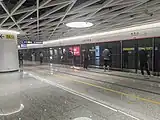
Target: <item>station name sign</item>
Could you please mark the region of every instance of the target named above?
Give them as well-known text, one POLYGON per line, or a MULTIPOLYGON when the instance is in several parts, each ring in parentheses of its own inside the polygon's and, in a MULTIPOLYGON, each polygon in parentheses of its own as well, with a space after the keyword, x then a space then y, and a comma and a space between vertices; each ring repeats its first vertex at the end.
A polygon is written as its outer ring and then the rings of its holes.
POLYGON ((43 41, 28 41, 24 40, 26 41, 22 41, 22 44, 43 44, 43 41))
POLYGON ((11 34, 0 34, 0 39, 4 39, 15 40, 15 36, 11 34))

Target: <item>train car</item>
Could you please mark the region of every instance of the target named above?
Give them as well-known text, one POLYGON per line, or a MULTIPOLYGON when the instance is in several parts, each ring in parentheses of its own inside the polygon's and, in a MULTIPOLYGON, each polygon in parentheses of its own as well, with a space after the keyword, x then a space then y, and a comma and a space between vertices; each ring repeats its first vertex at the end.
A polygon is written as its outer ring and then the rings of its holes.
MULTIPOLYGON (((29 51, 33 51, 37 53, 38 53, 43 50, 46 56, 45 57, 46 62, 60 63, 67 64, 81 65, 83 61, 82 58, 83 51, 85 50, 89 51, 90 59, 90 66, 95 67, 100 67, 103 65, 102 56, 102 51, 106 48, 107 48, 111 51, 112 57, 112 69, 121 70, 129 70, 137 72, 139 68, 139 51, 143 49, 144 49, 148 52, 149 58, 149 66, 150 70, 155 72, 159 72, 160 66, 160 32, 160 23, 153 23, 155 24, 151 24, 135 27, 127 28, 119 30, 112 31, 92 34, 75 37, 66 38, 62 39, 48 41, 44 41, 42 45, 28 45, 27 48, 18 48, 24 51, 22 52, 28 53, 29 51)), ((38 57, 37 55, 37 59, 38 61, 38 57)))

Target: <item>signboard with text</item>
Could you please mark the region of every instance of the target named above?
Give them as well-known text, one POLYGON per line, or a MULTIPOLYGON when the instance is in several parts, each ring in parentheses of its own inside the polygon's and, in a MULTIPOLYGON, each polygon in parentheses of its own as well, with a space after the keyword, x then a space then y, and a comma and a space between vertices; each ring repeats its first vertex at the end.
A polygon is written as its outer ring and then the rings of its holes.
POLYGON ((0 34, 0 39, 6 39, 11 40, 15 40, 15 36, 11 34, 0 34))
POLYGON ((29 41, 26 40, 22 41, 22 44, 43 44, 43 41, 29 41))
POLYGON ((27 48, 27 44, 21 44, 20 47, 23 48, 27 48))

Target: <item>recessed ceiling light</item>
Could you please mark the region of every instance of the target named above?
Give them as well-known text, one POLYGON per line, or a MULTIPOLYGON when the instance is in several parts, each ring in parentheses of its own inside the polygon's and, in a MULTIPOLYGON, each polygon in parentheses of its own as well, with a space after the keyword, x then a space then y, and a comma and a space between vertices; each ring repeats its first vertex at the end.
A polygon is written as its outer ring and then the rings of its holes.
POLYGON ((67 23, 66 26, 74 28, 84 28, 93 26, 93 23, 87 22, 69 22, 71 23, 67 23))
POLYGON ((29 19, 34 19, 32 17, 29 19))

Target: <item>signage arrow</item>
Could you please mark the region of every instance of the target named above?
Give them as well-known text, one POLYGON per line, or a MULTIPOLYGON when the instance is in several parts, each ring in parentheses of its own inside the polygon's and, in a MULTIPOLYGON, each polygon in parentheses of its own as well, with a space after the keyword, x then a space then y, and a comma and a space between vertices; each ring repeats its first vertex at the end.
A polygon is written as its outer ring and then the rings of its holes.
POLYGON ((3 34, 0 34, 0 38, 3 39, 4 38, 3 34))

